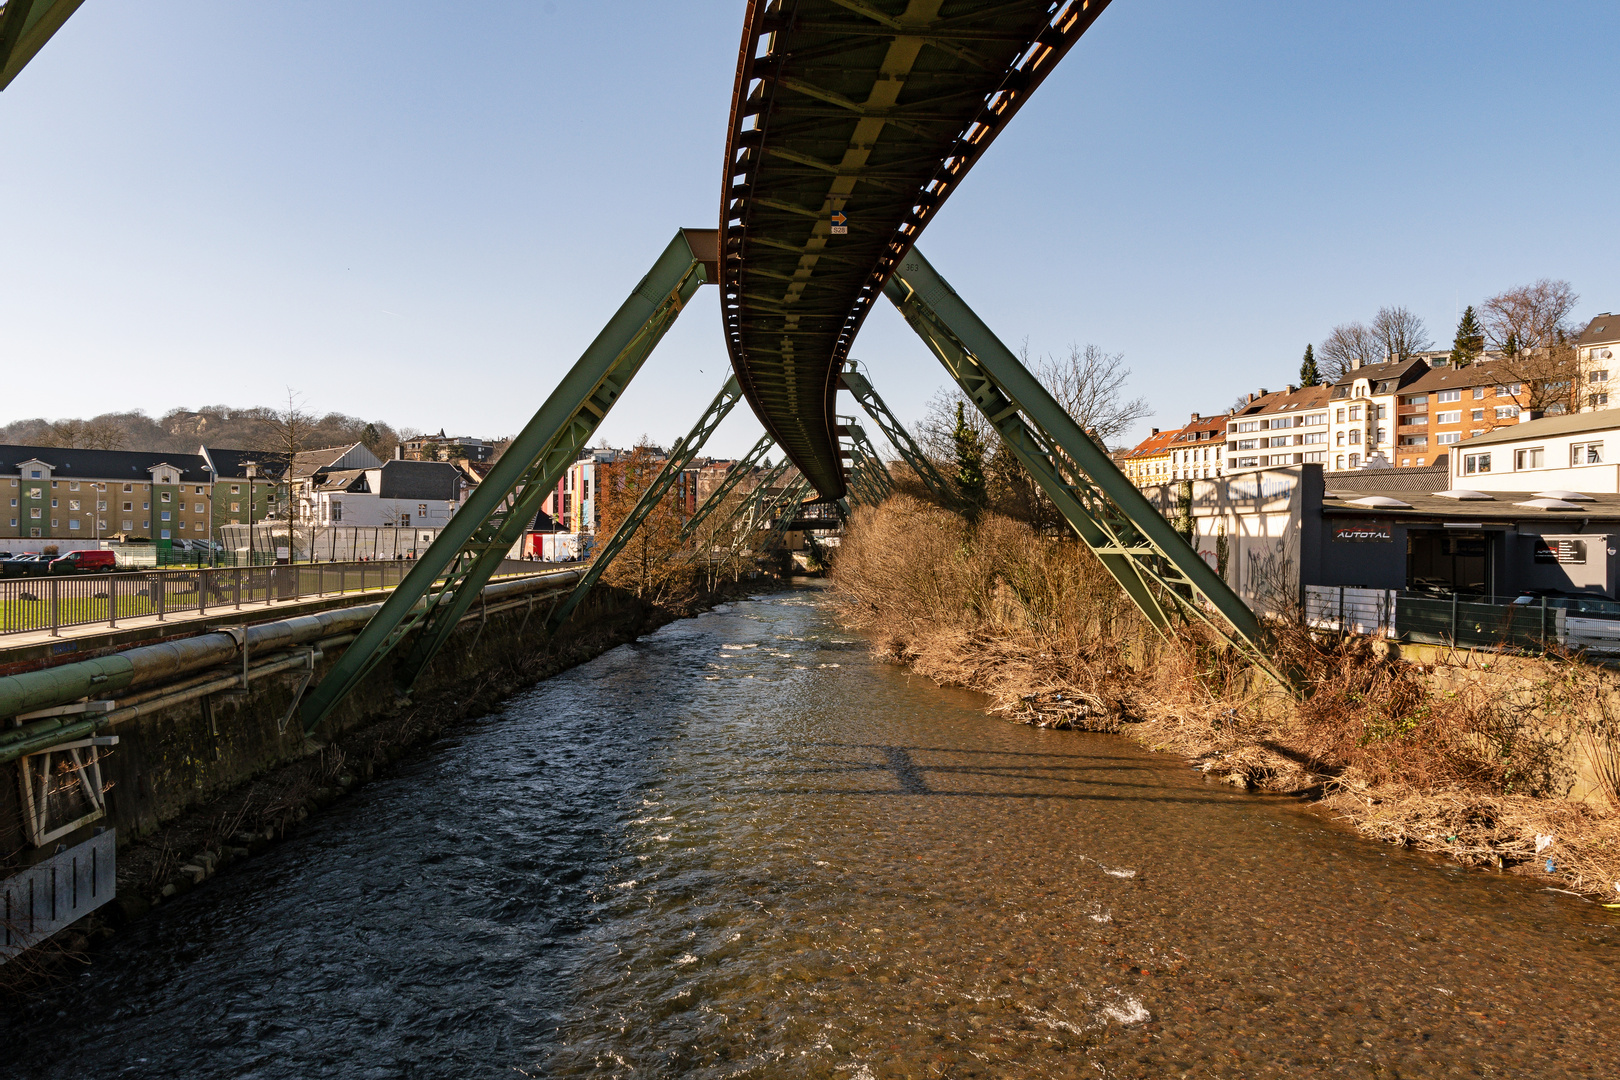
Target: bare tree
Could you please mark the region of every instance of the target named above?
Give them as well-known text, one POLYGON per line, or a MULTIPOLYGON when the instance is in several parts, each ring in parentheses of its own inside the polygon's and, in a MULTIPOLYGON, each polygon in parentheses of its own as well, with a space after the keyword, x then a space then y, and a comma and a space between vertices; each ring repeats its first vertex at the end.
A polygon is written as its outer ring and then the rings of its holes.
POLYGON ((285 409, 261 410, 261 417, 271 449, 286 467, 283 476, 287 492, 286 505, 289 562, 296 561, 295 541, 300 513, 297 487, 302 478, 297 476, 297 456, 310 446, 310 438, 316 427, 315 418, 301 408, 303 396, 288 386, 285 409))
POLYGON ((1383 359, 1400 361, 1408 359, 1415 354, 1432 348, 1433 342, 1422 319, 1402 306, 1380 308, 1369 330, 1378 340, 1383 359))
MULTIPOLYGON (((1066 357, 1044 357, 1033 369, 1038 378, 1059 404, 1084 429, 1091 432, 1105 445, 1115 442, 1132 426, 1154 413, 1145 397, 1125 399, 1125 384, 1131 373, 1121 353, 1110 354, 1091 343, 1082 348, 1071 343, 1066 357)), ((1020 355, 1026 367, 1030 367, 1027 343, 1020 355)))
POLYGON ((1377 363, 1383 359, 1383 344, 1378 335, 1371 327, 1359 322, 1336 325, 1324 341, 1315 349, 1315 357, 1326 382, 1333 383, 1343 378, 1353 369, 1377 363))
POLYGON ((85 425, 83 435, 83 444, 84 448, 107 450, 120 450, 126 448, 129 442, 128 433, 114 417, 103 415, 88 421, 85 425))
POLYGON ((1556 413, 1580 408, 1577 354, 1569 339, 1573 333, 1568 318, 1579 298, 1568 281, 1541 279, 1531 284, 1510 289, 1486 299, 1480 306, 1481 320, 1488 341, 1503 352, 1505 359, 1498 365, 1513 381, 1522 384, 1530 410, 1556 413))
POLYGON ((1569 315, 1579 298, 1568 281, 1541 279, 1532 284, 1513 288, 1486 299, 1480 306, 1481 319, 1489 344, 1512 357, 1516 352, 1558 345, 1570 335, 1569 315))

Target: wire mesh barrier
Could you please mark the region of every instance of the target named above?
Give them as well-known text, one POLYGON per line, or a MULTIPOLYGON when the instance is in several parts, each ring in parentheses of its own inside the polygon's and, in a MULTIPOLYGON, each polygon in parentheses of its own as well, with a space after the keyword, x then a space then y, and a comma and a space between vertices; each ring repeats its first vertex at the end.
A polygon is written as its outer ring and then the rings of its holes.
POLYGON ((1396 628, 1403 640, 1469 647, 1510 646, 1534 651, 1564 643, 1566 636, 1566 611, 1542 599, 1530 604, 1495 604, 1465 601, 1455 594, 1448 598, 1433 598, 1404 595, 1400 597, 1396 628))
POLYGON ((413 564, 405 560, 119 572, 81 576, 55 576, 0 580, 0 634, 59 630, 66 627, 101 624, 116 628, 119 620, 197 614, 313 597, 389 589, 398 585, 413 564))
POLYGON ((1342 586, 1323 586, 1307 585, 1305 591, 1305 614, 1307 623, 1311 628, 1366 635, 1381 633, 1392 634, 1395 628, 1396 591, 1342 586))

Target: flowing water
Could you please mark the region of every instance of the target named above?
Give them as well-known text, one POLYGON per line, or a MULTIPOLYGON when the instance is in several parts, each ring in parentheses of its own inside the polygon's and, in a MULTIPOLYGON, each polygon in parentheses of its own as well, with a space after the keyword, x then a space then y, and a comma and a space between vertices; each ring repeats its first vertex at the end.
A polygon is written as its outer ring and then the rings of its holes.
POLYGON ((1620 1076, 1619 929, 1614 913, 1518 878, 1476 872, 1368 842, 1288 801, 1237 793, 1122 738, 1035 730, 989 719, 976 695, 942 689, 877 662, 832 620, 817 589, 802 587, 672 625, 529 690, 312 822, 287 844, 232 868, 103 948, 75 980, 0 1022, 0 1073, 7 1077, 771 1077, 1562 1076, 1620 1076))

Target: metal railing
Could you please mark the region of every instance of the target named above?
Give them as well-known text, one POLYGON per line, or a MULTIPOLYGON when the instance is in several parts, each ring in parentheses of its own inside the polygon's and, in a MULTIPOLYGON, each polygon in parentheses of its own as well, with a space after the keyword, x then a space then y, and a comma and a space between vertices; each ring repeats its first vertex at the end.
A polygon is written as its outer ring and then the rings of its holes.
POLYGON ((81 576, 54 576, 0 580, 0 634, 49 631, 53 636, 66 627, 102 624, 115 628, 120 620, 156 616, 159 621, 171 616, 223 611, 313 597, 390 589, 398 585, 413 564, 408 561, 389 560, 372 562, 320 563, 104 573, 81 576))

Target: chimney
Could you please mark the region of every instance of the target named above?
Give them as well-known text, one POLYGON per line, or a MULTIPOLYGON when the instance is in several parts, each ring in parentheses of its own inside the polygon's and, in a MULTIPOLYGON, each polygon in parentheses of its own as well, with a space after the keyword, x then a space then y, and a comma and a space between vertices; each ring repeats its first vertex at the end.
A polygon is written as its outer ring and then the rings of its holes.
POLYGON ((1291 395, 1297 392, 1298 388, 1295 384, 1287 384, 1286 388, 1286 392, 1291 395))
POLYGON ((1362 366, 1360 360, 1359 356, 1352 356, 1350 366, 1352 370, 1358 369, 1362 366))
POLYGON ((404 460, 404 448, 402 443, 396 444, 394 460, 404 460))
POLYGON ((1155 427, 1151 429, 1151 435, 1154 436, 1158 435, 1160 433, 1160 429, 1155 427))
POLYGON ((1190 423, 1197 423, 1200 419, 1200 414, 1196 412, 1192 412, 1190 423))
POLYGON ((1268 394, 1270 392, 1265 388, 1260 388, 1257 395, 1262 397, 1268 394))

